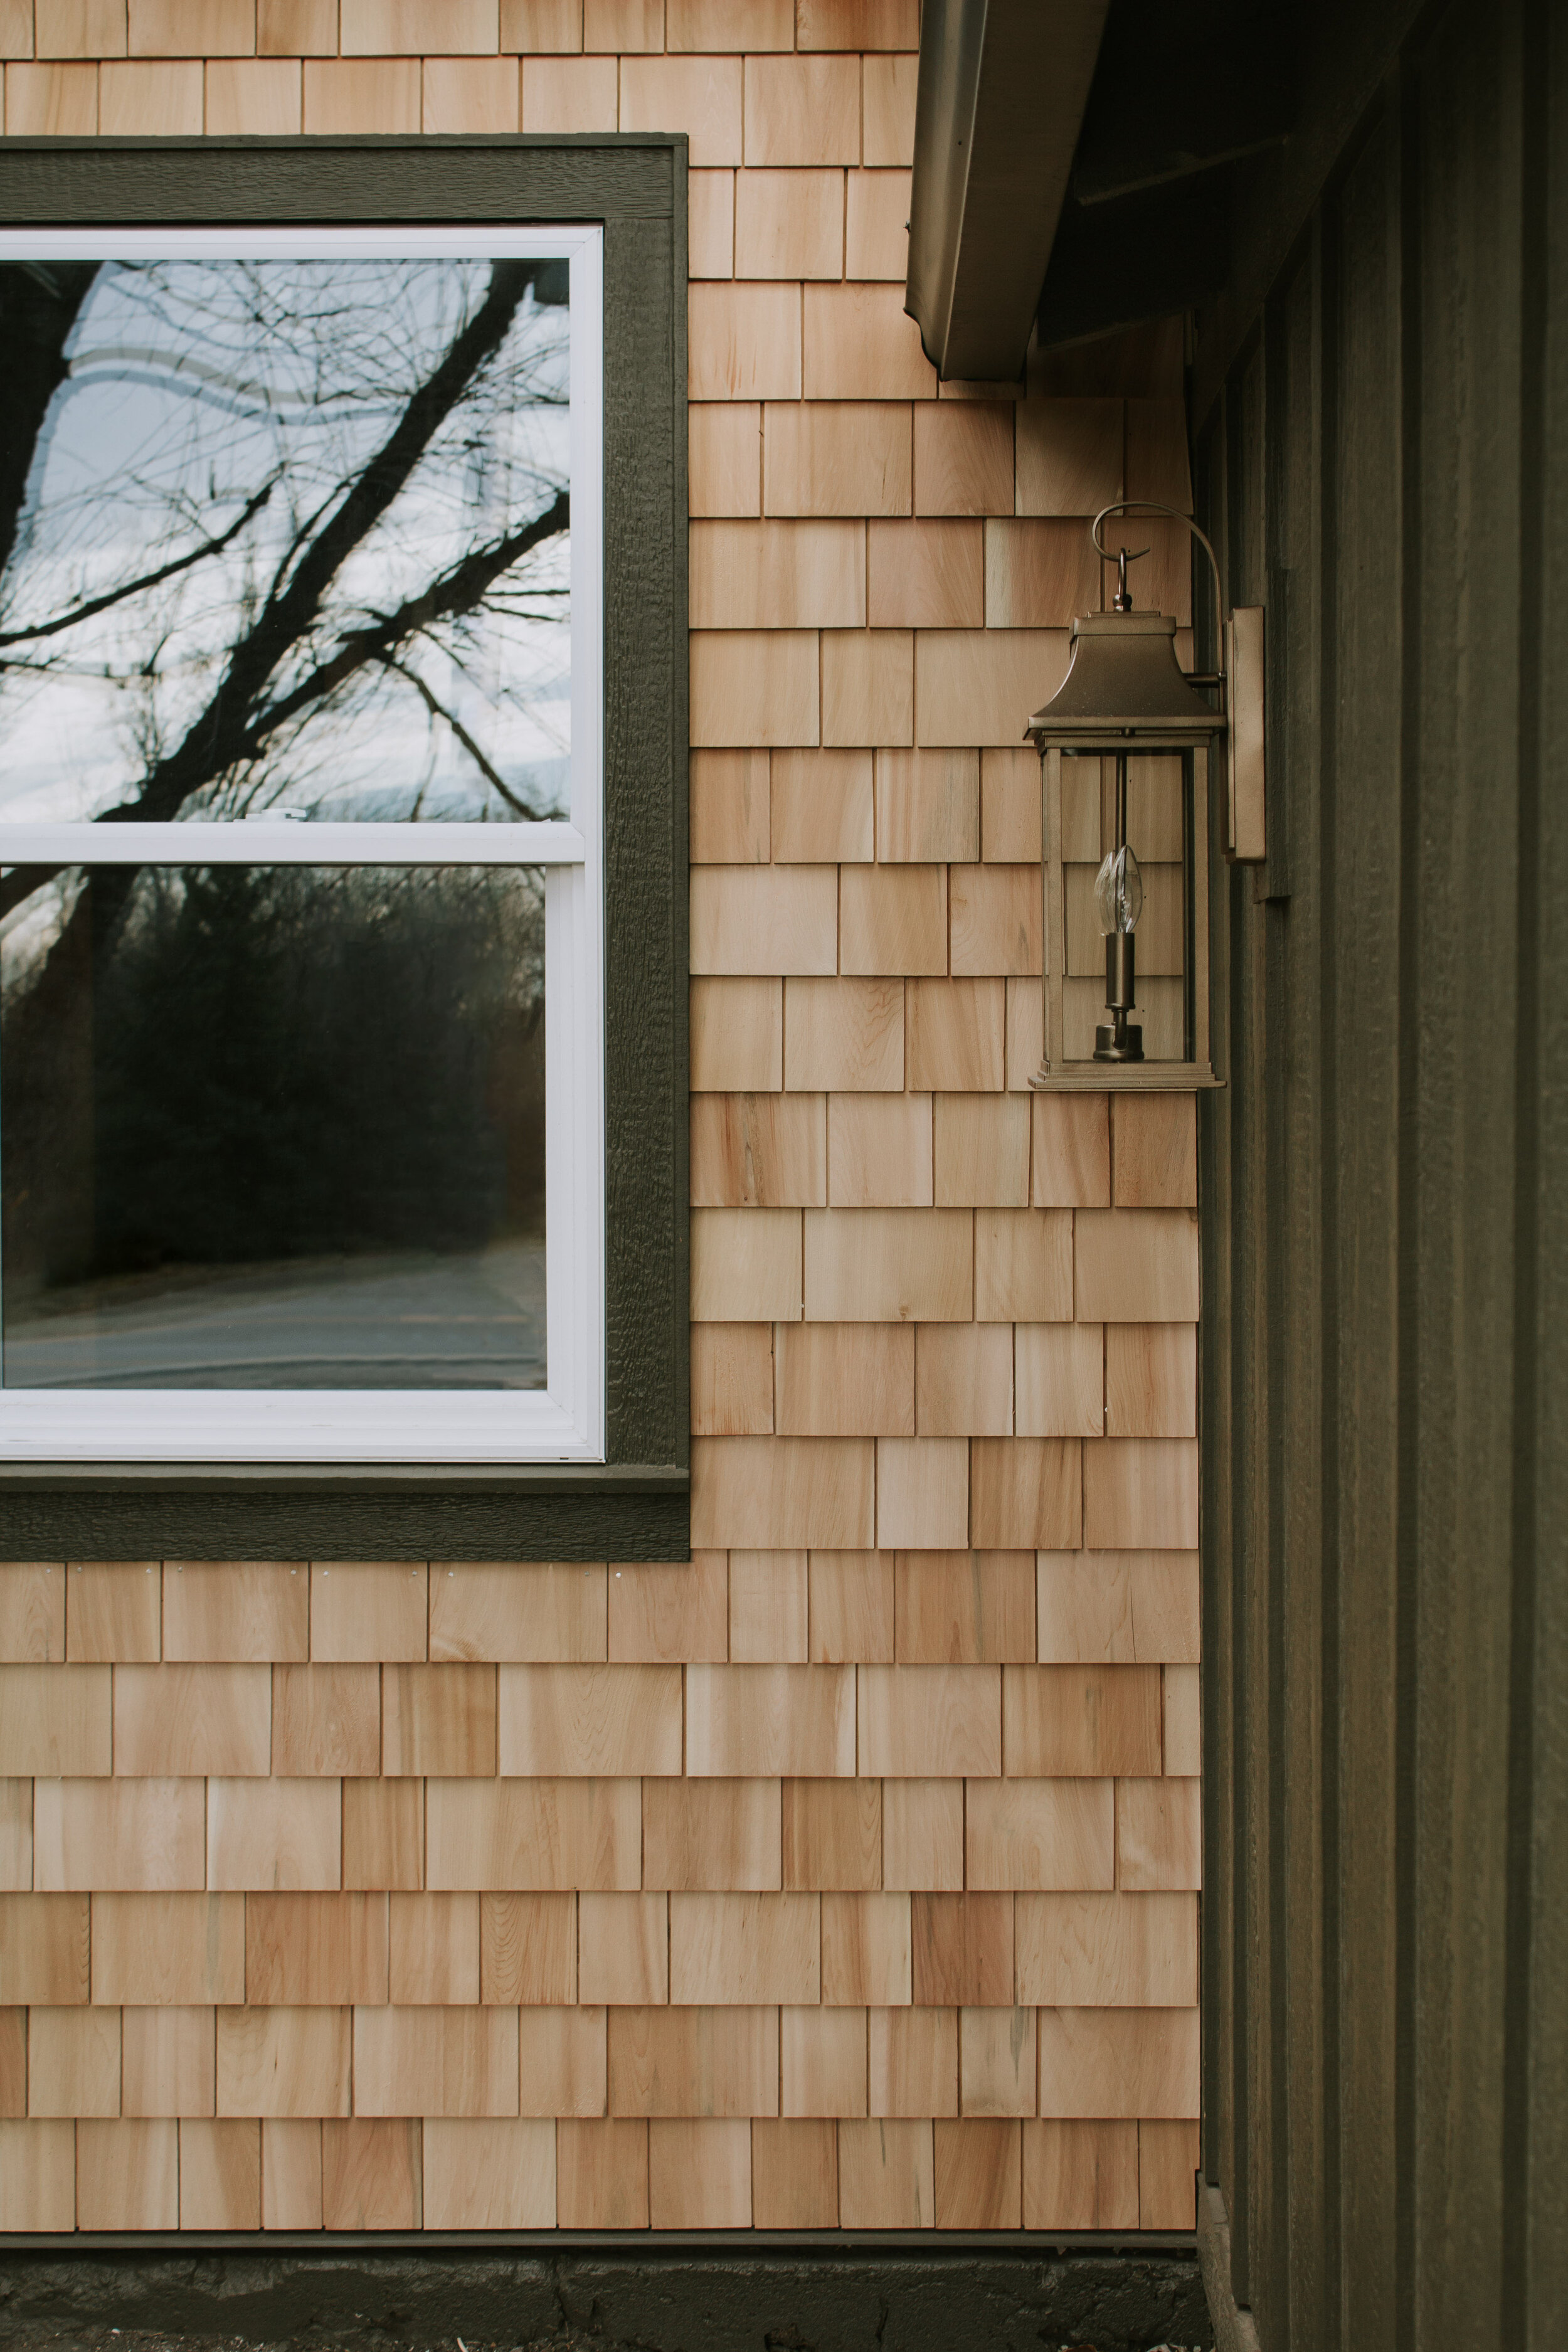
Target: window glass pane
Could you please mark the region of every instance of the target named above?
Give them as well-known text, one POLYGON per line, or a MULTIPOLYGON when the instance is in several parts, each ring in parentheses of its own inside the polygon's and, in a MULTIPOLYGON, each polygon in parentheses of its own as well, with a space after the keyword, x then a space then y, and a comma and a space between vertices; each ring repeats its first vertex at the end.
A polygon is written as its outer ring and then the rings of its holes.
POLYGON ((561 258, 226 259, 188 256, 162 261, 0 262, 0 319, 7 357, 0 391, 0 817, 22 821, 237 819, 511 822, 563 814, 569 804, 570 725, 568 267, 561 258))
POLYGON ((0 926, 0 1265, 6 1388, 537 1389, 545 1386, 544 886, 538 868, 226 867, 103 866, 9 877, 34 886, 0 926))

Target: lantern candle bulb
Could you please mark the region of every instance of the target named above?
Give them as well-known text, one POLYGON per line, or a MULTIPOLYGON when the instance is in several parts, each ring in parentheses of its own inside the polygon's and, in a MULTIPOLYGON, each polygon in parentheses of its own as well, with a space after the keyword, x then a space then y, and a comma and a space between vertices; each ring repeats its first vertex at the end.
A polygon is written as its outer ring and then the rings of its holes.
POLYGON ((1111 1020, 1096 1027, 1095 1061, 1133 1064, 1143 1060, 1142 1026, 1129 1020, 1136 1000, 1134 931, 1143 907, 1143 887, 1137 858, 1126 841, 1127 762, 1125 755, 1117 756, 1115 803, 1116 845, 1103 860, 1095 885, 1096 906, 1106 948, 1106 1006, 1111 1020))

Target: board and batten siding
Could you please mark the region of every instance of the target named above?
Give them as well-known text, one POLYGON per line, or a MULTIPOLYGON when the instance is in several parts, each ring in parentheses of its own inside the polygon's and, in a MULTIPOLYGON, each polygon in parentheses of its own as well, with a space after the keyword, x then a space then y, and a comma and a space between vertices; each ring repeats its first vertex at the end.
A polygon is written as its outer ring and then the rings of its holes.
POLYGON ((1039 1046, 1039 795, 1023 723, 1060 678, 1073 610, 1100 597, 1082 520, 1121 492, 1190 503, 1179 333, 1158 332, 1048 383, 939 388, 901 306, 918 30, 915 0, 0 0, 6 134, 685 131, 690 140, 692 1560, 682 1563, 40 1561, 0 1572, 0 2230, 1191 2227, 1197 2149, 1199 1809, 1195 1118, 1191 1099, 1032 1098, 1039 1046))
MULTIPOLYGON (((1278 218, 1290 254, 1258 315, 1223 350, 1200 331, 1196 363, 1220 394, 1199 431, 1199 499, 1238 602, 1266 604, 1270 635, 1268 866, 1215 896, 1215 1057, 1231 1082, 1202 1108, 1205 1706, 1205 2173, 1229 2212, 1229 2284, 1266 2352, 1557 2344, 1568 2321, 1568 1717, 1564 1681, 1568 1202, 1564 619, 1568 619, 1568 46, 1561 10, 1507 1, 1424 11, 1302 222, 1278 218)), ((1265 221, 1277 180, 1261 170, 1247 204, 1265 221)))

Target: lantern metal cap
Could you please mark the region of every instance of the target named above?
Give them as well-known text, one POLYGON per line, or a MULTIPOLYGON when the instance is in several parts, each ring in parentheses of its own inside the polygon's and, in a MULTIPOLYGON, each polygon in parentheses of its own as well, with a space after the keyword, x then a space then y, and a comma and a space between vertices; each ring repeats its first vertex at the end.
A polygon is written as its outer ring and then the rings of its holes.
POLYGON ((1029 719, 1026 733, 1039 751, 1127 748, 1127 737, 1140 738, 1150 749, 1208 744, 1226 730, 1225 713, 1211 708, 1190 683, 1175 658, 1176 623, 1173 617, 1145 611, 1080 614, 1073 622, 1068 670, 1056 696, 1029 719))

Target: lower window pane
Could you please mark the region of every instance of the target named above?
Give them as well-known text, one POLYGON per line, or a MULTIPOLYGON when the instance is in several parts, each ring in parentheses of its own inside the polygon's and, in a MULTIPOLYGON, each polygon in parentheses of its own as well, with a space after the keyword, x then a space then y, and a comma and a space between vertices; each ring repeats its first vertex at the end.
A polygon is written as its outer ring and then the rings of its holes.
POLYGON ((0 946, 0 1276, 5 1388, 541 1390, 546 1383, 543 882, 536 868, 96 867, 8 876, 0 946))

